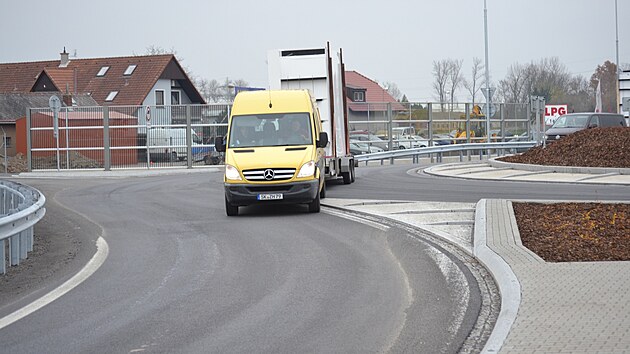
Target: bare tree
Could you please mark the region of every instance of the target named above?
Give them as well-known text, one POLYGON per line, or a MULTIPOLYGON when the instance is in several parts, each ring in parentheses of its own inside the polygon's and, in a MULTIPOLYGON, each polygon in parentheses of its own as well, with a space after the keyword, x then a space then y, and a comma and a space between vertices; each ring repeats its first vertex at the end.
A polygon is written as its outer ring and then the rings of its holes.
POLYGON ((386 90, 396 101, 400 101, 402 94, 396 83, 387 81, 383 83, 383 84, 386 89, 386 90))
POLYGON ((449 71, 449 65, 448 60, 443 59, 438 61, 433 61, 433 75, 434 77, 433 88, 436 95, 435 97, 440 103, 441 107, 441 111, 444 112, 444 102, 446 102, 446 89, 448 81, 449 71))
POLYGON ((482 70, 484 67, 480 58, 474 56, 473 60, 473 64, 471 70, 471 79, 469 80, 463 78, 462 83, 464 87, 468 92, 472 100, 473 106, 476 102, 476 96, 480 89, 483 81, 483 72, 482 70))
POLYGON ((448 86, 450 90, 449 92, 450 110, 452 111, 457 89, 462 85, 462 81, 463 77, 461 73, 461 69, 463 62, 463 60, 448 59, 448 86))
POLYGON ((499 81, 498 90, 498 95, 502 98, 504 102, 517 103, 526 103, 529 95, 527 91, 527 67, 518 63, 515 63, 509 67, 505 78, 499 81))
POLYGON ((617 71, 617 66, 613 63, 607 60, 603 64, 598 66, 592 75, 590 81, 592 87, 597 88, 597 80, 601 81, 602 104, 603 112, 617 112, 617 71))

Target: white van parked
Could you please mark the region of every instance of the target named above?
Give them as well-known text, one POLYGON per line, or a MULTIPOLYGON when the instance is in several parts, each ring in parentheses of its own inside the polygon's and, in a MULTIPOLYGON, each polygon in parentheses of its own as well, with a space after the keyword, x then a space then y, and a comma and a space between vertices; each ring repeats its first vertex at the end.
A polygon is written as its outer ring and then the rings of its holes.
MULTIPOLYGON (((152 160, 173 161, 187 160, 186 128, 175 128, 171 129, 167 128, 153 128, 148 131, 147 144, 152 160)), ((191 133, 193 150, 193 154, 199 149, 194 146, 202 144, 202 140, 192 129, 191 133)))

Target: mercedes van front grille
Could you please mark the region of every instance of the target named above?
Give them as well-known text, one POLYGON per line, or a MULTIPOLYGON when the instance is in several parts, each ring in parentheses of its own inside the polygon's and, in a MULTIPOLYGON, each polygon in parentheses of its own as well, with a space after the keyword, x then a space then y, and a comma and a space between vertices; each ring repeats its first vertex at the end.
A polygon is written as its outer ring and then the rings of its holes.
POLYGON ((278 181, 291 179, 295 173, 295 169, 287 168, 268 168, 266 169, 244 170, 242 175, 249 181, 278 181))

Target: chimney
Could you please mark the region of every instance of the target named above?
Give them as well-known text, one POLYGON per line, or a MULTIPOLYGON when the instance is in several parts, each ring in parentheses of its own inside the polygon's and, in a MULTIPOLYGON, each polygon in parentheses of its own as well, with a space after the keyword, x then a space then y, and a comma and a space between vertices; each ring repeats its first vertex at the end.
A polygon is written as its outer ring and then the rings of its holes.
POLYGON ((71 107, 73 106, 72 101, 72 94, 69 93, 69 86, 70 85, 66 84, 66 88, 65 92, 62 97, 62 101, 63 101, 66 107, 71 107))
POLYGON ((60 53, 61 57, 60 63, 59 67, 62 68, 68 67, 67 66, 69 62, 69 53, 66 52, 66 48, 64 46, 64 49, 62 53, 60 53))

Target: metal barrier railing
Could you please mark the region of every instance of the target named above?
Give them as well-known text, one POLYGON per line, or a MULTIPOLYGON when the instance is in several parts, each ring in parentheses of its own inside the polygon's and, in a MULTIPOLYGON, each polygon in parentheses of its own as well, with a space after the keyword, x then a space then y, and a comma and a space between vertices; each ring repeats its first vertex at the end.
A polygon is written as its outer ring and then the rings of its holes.
POLYGON ((536 141, 522 141, 520 142, 506 142, 484 143, 474 143, 458 144, 417 148, 400 150, 395 150, 359 155, 355 156, 355 160, 359 162, 380 161, 390 160, 393 165, 395 159, 400 158, 412 158, 414 163, 419 163, 419 156, 428 155, 437 155, 437 162, 442 162, 443 154, 450 152, 460 152, 460 161, 463 161, 463 151, 478 151, 480 159, 485 155, 489 157, 494 149, 496 155, 500 156, 506 153, 513 153, 520 149, 528 149, 537 145, 536 141))
POLYGON ((191 167, 206 164, 218 164, 223 156, 215 151, 213 142, 215 137, 225 135, 227 128, 227 121, 231 108, 229 104, 209 105, 139 106, 65 107, 57 114, 48 108, 38 109, 34 108, 27 111, 27 155, 29 171, 53 169, 102 169, 106 170, 131 168, 180 167, 191 167))
POLYGON ((0 266, 0 272, 6 275, 7 253, 8 249, 8 261, 11 266, 19 265, 20 260, 26 259, 29 252, 33 250, 33 227, 45 214, 45 198, 43 194, 36 189, 16 183, 7 181, 0 181, 0 259, 2 260, 0 266))

